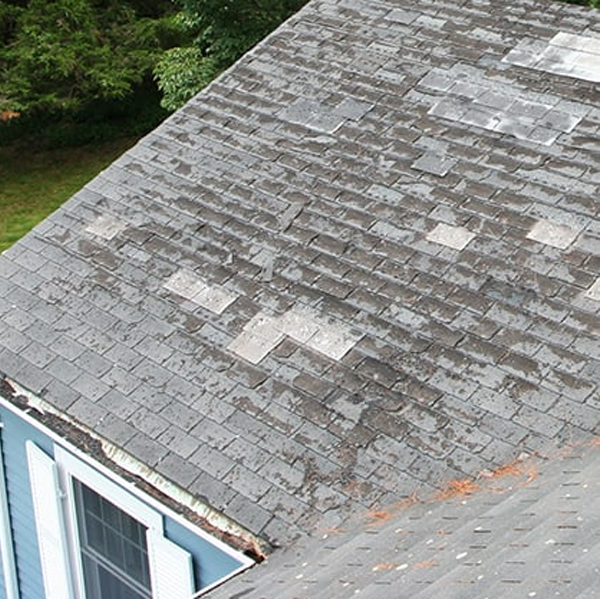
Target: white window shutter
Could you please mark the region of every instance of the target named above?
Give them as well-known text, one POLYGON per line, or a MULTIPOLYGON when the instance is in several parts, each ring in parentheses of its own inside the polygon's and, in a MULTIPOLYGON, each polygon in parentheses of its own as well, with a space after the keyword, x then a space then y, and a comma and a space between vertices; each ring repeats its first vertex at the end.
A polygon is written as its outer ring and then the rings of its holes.
POLYGON ((191 598, 195 591, 192 558, 188 552, 162 536, 161 532, 148 528, 147 533, 148 551, 153 594, 153 598, 191 598))
POLYGON ((26 441, 26 447, 39 551, 46 596, 46 598, 73 598, 63 513, 60 498, 60 491, 56 466, 54 461, 31 441, 26 441))

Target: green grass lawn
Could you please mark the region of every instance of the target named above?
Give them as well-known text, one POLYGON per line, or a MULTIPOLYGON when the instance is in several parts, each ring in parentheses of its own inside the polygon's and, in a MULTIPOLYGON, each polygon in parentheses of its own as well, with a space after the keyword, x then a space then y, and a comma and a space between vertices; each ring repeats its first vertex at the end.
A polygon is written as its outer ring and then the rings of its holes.
POLYGON ((0 148, 0 252, 7 248, 57 208, 79 189, 133 144, 136 140, 127 138, 92 146, 44 151, 29 151, 23 148, 0 148))

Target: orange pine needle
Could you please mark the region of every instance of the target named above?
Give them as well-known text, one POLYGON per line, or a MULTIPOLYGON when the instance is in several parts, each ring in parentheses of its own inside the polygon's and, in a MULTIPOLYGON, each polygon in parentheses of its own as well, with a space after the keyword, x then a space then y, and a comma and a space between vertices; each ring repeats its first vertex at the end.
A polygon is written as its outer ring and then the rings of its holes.
POLYGON ((457 496, 463 496, 470 495, 481 487, 470 479, 457 479, 446 483, 445 487, 437 495, 437 499, 442 500, 448 499, 457 496))

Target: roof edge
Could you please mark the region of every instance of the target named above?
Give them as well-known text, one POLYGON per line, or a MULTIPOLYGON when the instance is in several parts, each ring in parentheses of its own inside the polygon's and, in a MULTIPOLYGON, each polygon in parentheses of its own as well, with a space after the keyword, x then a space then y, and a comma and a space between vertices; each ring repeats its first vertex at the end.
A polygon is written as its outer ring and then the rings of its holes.
POLYGON ((146 501, 162 509, 166 506, 173 517, 187 525, 192 526, 211 536, 219 542, 242 553, 251 560, 247 566, 263 560, 272 549, 268 543, 166 478, 74 418, 65 414, 49 403, 8 377, 0 379, 0 403, 19 416, 80 456, 93 459, 112 474, 123 479, 145 495, 146 501))

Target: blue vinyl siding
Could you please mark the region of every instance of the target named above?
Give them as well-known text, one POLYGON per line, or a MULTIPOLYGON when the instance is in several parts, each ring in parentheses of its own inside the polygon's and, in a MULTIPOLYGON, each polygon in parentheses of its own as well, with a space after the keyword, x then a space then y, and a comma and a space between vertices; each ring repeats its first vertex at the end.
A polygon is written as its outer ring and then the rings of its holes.
MULTIPOLYGON (((53 440, 6 408, 0 407, 0 418, 4 424, 2 432, 6 479, 20 594, 21 598, 44 598, 44 587, 37 542, 37 537, 28 470, 27 456, 25 446, 27 440, 31 440, 50 456, 54 457, 53 440)), ((174 519, 164 516, 165 536, 192 554, 196 583, 196 590, 216 582, 241 566, 241 562, 207 540, 199 536, 174 519)), ((1 594, 4 598, 4 581, 2 581, 1 594)))
POLYGON ((4 427, 2 432, 7 488, 13 533, 13 538, 19 585, 20 597, 25 598, 44 598, 44 587, 38 550, 33 508, 32 503, 25 444, 26 440, 31 439, 52 456, 52 443, 49 438, 5 409, 1 409, 0 414, 4 427))

